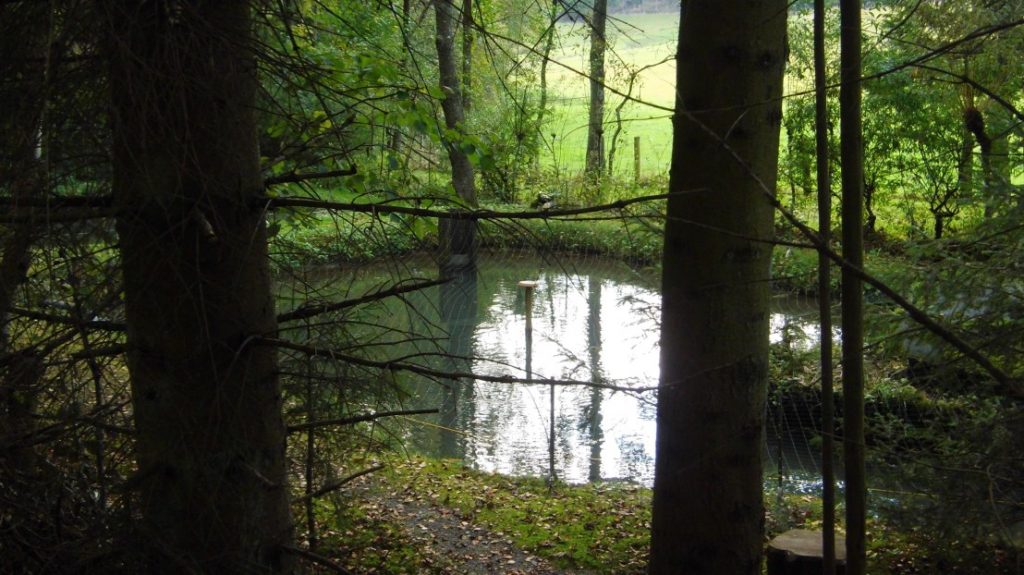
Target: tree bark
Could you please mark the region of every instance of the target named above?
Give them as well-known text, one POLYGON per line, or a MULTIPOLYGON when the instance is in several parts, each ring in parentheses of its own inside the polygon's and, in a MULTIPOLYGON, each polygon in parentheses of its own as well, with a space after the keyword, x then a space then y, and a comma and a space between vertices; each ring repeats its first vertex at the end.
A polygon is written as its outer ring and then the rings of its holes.
MULTIPOLYGON (((0 192, 14 200, 12 215, 20 215, 19 202, 42 198, 46 189, 46 175, 38 155, 50 75, 48 53, 51 49, 47 28, 50 7, 41 3, 0 4, 0 22, 4 23, 0 38, 0 103, 0 192)), ((0 455, 19 471, 28 471, 35 459, 33 450, 19 446, 16 438, 27 435, 36 425, 34 409, 45 367, 42 360, 30 349, 13 349, 8 332, 9 310, 15 301, 16 293, 26 280, 31 260, 35 231, 32 220, 24 220, 0 231, 0 363, 0 442, 13 442, 7 452, 0 455)))
POLYGON ((462 7, 462 101, 464 114, 468 114, 472 106, 472 61, 474 38, 473 0, 463 0, 462 7))
POLYGON ((783 72, 785 60, 786 1, 775 0, 753 2, 696 0, 684 3, 679 34, 676 111, 664 253, 662 287, 661 377, 659 387, 650 574, 760 574, 763 539, 762 459, 767 378, 769 316, 768 287, 773 211, 760 185, 775 190, 783 72))
POLYGON ((984 184, 983 185, 984 217, 988 219, 994 216, 999 202, 998 193, 999 185, 999 178, 994 159, 997 140, 989 135, 984 117, 976 107, 968 107, 964 112, 964 120, 965 128, 973 134, 977 141, 981 152, 981 164, 984 184))
POLYGON ((291 569, 282 547, 293 539, 285 470, 285 434, 275 352, 251 344, 256 337, 275 333, 276 323, 268 264, 255 114, 256 70, 251 50, 249 3, 245 0, 156 2, 111 0, 105 4, 110 43, 114 146, 114 187, 125 287, 125 309, 138 467, 133 483, 138 489, 151 572, 285 572, 291 569))
MULTIPOLYGON (((450 132, 456 134, 459 140, 464 133, 464 110, 457 69, 457 61, 454 49, 454 37, 453 14, 451 0, 434 0, 436 27, 436 36, 435 40, 438 57, 440 86, 444 94, 442 105, 446 128, 450 132)), ((452 183, 455 191, 462 201, 473 207, 477 206, 474 169, 467 154, 462 150, 461 142, 443 137, 451 164, 452 174, 452 183)))
MULTIPOLYGON (((831 276, 830 261, 825 251, 818 251, 818 284, 821 382, 822 398, 822 527, 822 575, 834 575, 836 571, 835 519, 834 420, 833 363, 832 359, 831 276)), ((826 247, 831 241, 831 180, 828 131, 826 38, 825 29, 826 9, 824 0, 815 0, 814 9, 815 129, 816 171, 819 237, 826 247)))
MULTIPOLYGON (((843 443, 845 470, 847 575, 865 574, 866 554, 865 542, 867 493, 866 486, 864 426, 863 315, 863 285, 858 275, 844 265, 842 272, 842 367, 844 400, 843 443)), ((840 113, 842 184, 842 255, 853 267, 863 269, 863 217, 865 189, 861 105, 861 0, 840 0, 841 20, 841 62, 840 113)))
POLYGON ((589 57, 590 91, 590 99, 588 119, 588 135, 586 156, 585 173, 589 178, 598 178, 604 170, 604 126, 603 122, 605 97, 604 89, 605 77, 606 27, 607 13, 607 0, 595 0, 591 16, 590 53, 589 57))

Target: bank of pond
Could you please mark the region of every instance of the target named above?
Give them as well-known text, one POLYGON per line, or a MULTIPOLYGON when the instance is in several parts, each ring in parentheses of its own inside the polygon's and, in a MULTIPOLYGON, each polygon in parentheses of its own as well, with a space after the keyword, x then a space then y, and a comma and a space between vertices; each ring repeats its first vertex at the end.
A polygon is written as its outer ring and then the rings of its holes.
MULTIPOLYGON (((438 415, 409 417, 383 424, 389 439, 416 453, 446 461, 462 477, 529 478, 608 491, 608 485, 629 486, 633 493, 644 493, 653 480, 658 349, 660 300, 652 274, 620 261, 593 255, 539 254, 525 250, 481 253, 476 267, 453 275, 449 283, 381 300, 347 317, 350 339, 377 360, 409 361, 440 372, 477 374, 493 381, 392 376, 400 389, 387 408, 437 408, 438 415), (571 380, 581 385, 511 384, 502 377, 571 380), (527 298, 521 280, 536 281, 530 304, 532 337, 526 342, 527 298)), ((876 536, 884 535, 881 549, 902 561, 926 561, 913 537, 922 536, 937 544, 946 537, 997 550, 1005 539, 996 526, 1015 515, 1011 504, 1020 494, 1010 494, 1000 503, 986 496, 994 483, 975 471, 987 441, 995 451, 1000 429, 1010 442, 1017 432, 1005 429, 1006 406, 969 394, 954 396, 928 393, 935 381, 896 371, 900 363, 881 361, 868 392, 870 499, 876 536), (965 529, 965 517, 976 526, 965 529)), ((774 530, 820 522, 820 393, 816 385, 817 301, 780 293, 771 302, 772 377, 766 420, 766 500, 772 502, 769 525, 774 530)), ((329 297, 356 296, 438 276, 435 262, 430 256, 414 255, 371 265, 336 265, 303 269, 300 285, 329 297)))

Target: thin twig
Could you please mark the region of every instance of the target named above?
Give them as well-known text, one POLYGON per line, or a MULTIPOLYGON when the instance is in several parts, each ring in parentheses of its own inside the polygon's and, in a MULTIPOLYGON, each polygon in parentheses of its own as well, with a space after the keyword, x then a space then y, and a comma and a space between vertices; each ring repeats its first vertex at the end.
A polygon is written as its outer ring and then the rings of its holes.
POLYGON ((308 319, 315 316, 356 306, 401 294, 417 291, 446 283, 448 279, 438 279, 406 285, 398 284, 386 290, 381 290, 356 298, 328 304, 311 304, 307 303, 292 311, 280 314, 277 319, 279 323, 308 319))
POLYGON ((659 200, 665 200, 672 196, 703 191, 699 189, 671 193, 651 195, 619 200, 612 203, 589 207, 555 210, 536 210, 509 212, 481 209, 468 209, 459 206, 454 210, 431 209, 405 206, 370 203, 358 203, 336 202, 311 198, 286 197, 280 198, 266 198, 262 199, 268 209, 295 207, 378 214, 402 214, 425 217, 434 217, 461 220, 512 219, 548 219, 555 217, 585 214, 624 209, 630 205, 659 200))
POLYGON ((332 426, 352 425, 360 422, 371 421, 381 418, 387 417, 430 414, 438 413, 440 409, 434 408, 425 408, 427 409, 406 410, 388 411, 364 414, 335 419, 314 421, 288 426, 287 429, 288 433, 294 433, 323 427, 332 426))
POLYGON ((361 366, 394 371, 404 371, 434 378, 456 380, 462 379, 511 384, 538 384, 562 386, 581 386, 635 393, 658 390, 658 386, 640 386, 636 387, 622 386, 585 381, 538 378, 519 378, 511 376, 494 376, 470 372, 444 371, 414 364, 390 361, 379 361, 355 356, 336 350, 305 345, 274 338, 263 337, 255 339, 255 343, 296 351, 308 356, 325 357, 338 361, 342 361, 361 366))
POLYGON ((309 499, 320 497, 337 490, 358 478, 380 470, 384 469, 385 465, 379 464, 374 466, 354 473, 335 482, 329 484, 309 494, 300 497, 293 500, 293 504, 303 502, 309 499))
POLYGON ((309 550, 290 545, 283 545, 279 548, 286 552, 308 561, 326 568, 331 571, 344 575, 353 575, 353 573, 326 557, 309 550))

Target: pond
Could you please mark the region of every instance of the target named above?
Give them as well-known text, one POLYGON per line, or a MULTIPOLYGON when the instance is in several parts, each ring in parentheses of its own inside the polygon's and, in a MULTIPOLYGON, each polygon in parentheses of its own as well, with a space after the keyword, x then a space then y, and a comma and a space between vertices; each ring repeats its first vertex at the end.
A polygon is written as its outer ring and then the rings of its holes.
MULTIPOLYGON (((593 257, 560 258, 483 254, 476 273, 462 273, 449 284, 405 297, 408 307, 388 308, 386 320, 420 333, 439 331, 444 338, 430 343, 459 358, 438 364, 440 368, 486 375, 547 378, 593 382, 624 388, 648 388, 658 385, 660 300, 655 279, 616 261, 593 257), (532 343, 527 364, 525 295, 518 283, 524 279, 537 282, 532 301, 532 343)), ((432 455, 459 458, 474 468, 514 475, 547 476, 549 468, 549 445, 552 405, 554 413, 554 468, 559 479, 574 483, 599 480, 626 480, 648 485, 653 481, 655 438, 655 393, 604 389, 588 386, 516 385, 475 380, 441 384, 432 381, 414 382, 412 407, 438 407, 440 415, 415 418, 409 439, 414 448, 432 455)), ((792 298, 775 298, 771 324, 773 342, 787 337, 797 345, 812 345, 817 338, 816 303, 792 298)), ((330 272, 343 285, 383 286, 411 276, 432 277, 438 272, 427 258, 330 272)), ((797 453, 789 468, 814 466, 813 454, 797 453)), ((768 449, 768 455, 785 451, 768 449)))

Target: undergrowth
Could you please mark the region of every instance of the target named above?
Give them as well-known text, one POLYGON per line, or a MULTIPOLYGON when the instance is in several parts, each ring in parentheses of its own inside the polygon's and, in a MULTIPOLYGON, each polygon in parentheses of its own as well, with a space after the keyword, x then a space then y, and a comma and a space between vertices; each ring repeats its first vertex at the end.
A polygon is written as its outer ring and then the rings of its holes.
POLYGON ((386 475, 386 482, 401 493, 413 495, 428 502, 453 508, 466 520, 479 524, 510 538, 520 547, 564 568, 578 569, 593 573, 622 574, 645 573, 650 521, 650 490, 631 484, 603 483, 574 486, 558 484, 550 491, 544 480, 533 478, 515 478, 469 470, 456 461, 425 459, 394 463, 386 475))

